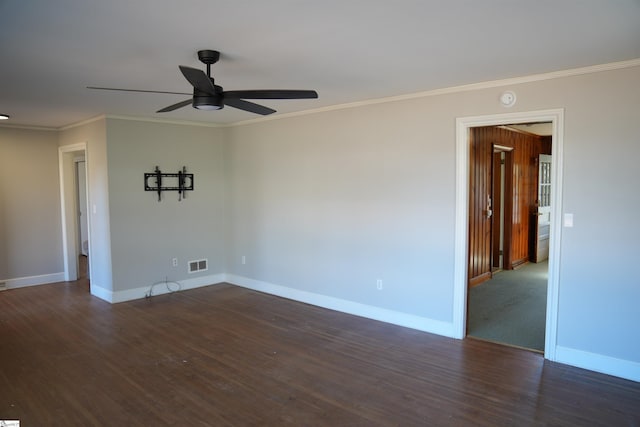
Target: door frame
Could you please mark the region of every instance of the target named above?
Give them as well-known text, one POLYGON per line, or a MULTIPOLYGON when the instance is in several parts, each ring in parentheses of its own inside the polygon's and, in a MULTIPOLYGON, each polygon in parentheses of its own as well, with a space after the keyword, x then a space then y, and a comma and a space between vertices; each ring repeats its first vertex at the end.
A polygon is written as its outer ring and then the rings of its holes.
POLYGON ((466 336, 468 255, 469 172, 470 128, 534 122, 552 122, 552 199, 549 264, 547 296, 545 340, 545 359, 556 360, 560 254, 562 198, 562 164, 564 124, 564 109, 543 110, 456 118, 456 192, 454 257, 453 334, 455 338, 462 339, 466 336))
MULTIPOLYGON (((64 281, 73 281, 78 279, 78 259, 79 255, 78 240, 77 195, 77 186, 75 174, 75 158, 81 154, 85 159, 87 212, 89 212, 89 172, 88 168, 89 162, 87 146, 86 142, 62 146, 58 150, 62 228, 64 281)), ((87 224, 88 230, 87 235, 89 243, 89 253, 91 253, 91 215, 87 215, 87 224)), ((91 278, 91 257, 88 259, 88 277, 91 278)))

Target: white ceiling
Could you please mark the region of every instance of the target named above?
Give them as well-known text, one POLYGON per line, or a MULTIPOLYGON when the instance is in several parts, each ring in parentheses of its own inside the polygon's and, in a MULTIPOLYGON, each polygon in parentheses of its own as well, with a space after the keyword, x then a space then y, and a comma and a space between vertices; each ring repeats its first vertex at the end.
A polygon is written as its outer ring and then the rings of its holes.
POLYGON ((178 64, 204 69, 195 51, 210 48, 221 51, 221 61, 213 66, 212 74, 225 90, 250 89, 316 89, 320 95, 318 100, 258 101, 281 112, 286 113, 480 82, 640 58, 640 0, 306 0, 232 1, 210 0, 0 0, 0 113, 11 114, 10 124, 60 128, 102 114, 124 115, 217 123, 227 123, 253 119, 256 115, 227 107, 220 111, 198 111, 189 106, 169 113, 155 114, 158 109, 190 97, 178 95, 129 93, 88 90, 86 85, 189 93, 192 89, 178 70, 178 64))

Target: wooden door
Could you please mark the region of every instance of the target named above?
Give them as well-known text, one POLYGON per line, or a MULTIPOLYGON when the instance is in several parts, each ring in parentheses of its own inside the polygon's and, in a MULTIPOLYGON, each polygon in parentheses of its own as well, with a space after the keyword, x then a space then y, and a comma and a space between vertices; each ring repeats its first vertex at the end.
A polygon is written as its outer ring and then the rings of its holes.
POLYGON ((492 220, 492 240, 491 244, 492 252, 492 259, 491 263, 493 272, 503 269, 509 269, 511 265, 512 221, 513 209, 513 148, 493 144, 492 186, 492 202, 493 207, 492 220))
POLYGON ((492 186, 491 175, 493 151, 488 128, 475 128, 471 130, 470 162, 469 203, 469 263, 468 274, 470 287, 476 285, 490 278, 492 273, 491 262, 492 198, 492 186))
POLYGON ((503 174, 505 156, 504 151, 499 151, 494 148, 493 156, 492 175, 493 212, 492 219, 492 240, 491 244, 492 248, 492 272, 503 268, 504 220, 504 172, 503 174))

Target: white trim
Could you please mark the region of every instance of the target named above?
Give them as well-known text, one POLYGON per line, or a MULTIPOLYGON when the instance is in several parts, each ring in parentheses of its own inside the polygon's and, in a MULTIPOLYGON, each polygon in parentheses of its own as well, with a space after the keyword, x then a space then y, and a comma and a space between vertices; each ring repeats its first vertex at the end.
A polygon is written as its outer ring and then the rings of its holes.
POLYGON ((551 219, 549 265, 545 343, 545 359, 556 360, 558 306, 559 290, 559 265, 560 257, 562 197, 562 178, 564 109, 545 110, 460 118, 456 119, 456 198, 454 272, 453 337, 463 339, 466 333, 466 325, 468 237, 468 180, 469 158, 469 129, 473 127, 544 121, 549 121, 553 123, 552 166, 552 189, 553 197, 551 219))
POLYGON ((109 119, 127 120, 132 121, 151 122, 155 123, 194 126, 217 128, 221 128, 228 127, 229 124, 220 123, 202 122, 185 120, 169 119, 162 119, 150 117, 135 116, 115 115, 107 115, 106 118, 109 119))
POLYGON ((563 187, 563 166, 564 122, 564 110, 557 110, 558 114, 552 122, 553 131, 551 175, 552 186, 551 190, 552 194, 551 211, 550 215, 549 264, 545 339, 545 358, 556 361, 557 341, 557 328, 559 309, 558 303, 559 299, 560 255, 561 250, 563 197, 562 191, 563 187))
POLYGON ((0 128, 4 128, 24 130, 43 131, 54 131, 56 132, 60 129, 53 127, 42 126, 32 125, 8 124, 2 124, 1 123, 0 128))
POLYGON ((461 119, 456 119, 456 182, 455 205, 454 252, 454 278, 453 301, 453 320, 454 338, 463 339, 466 333, 466 300, 468 265, 468 192, 469 166, 469 153, 468 140, 469 126, 461 119))
POLYGON ((332 310, 401 326, 445 336, 452 337, 453 330, 451 322, 445 322, 377 307, 337 298, 287 287, 232 274, 228 274, 226 278, 228 283, 250 289, 332 310))
POLYGON ((113 292, 110 290, 103 287, 98 286, 90 282, 90 294, 110 303, 113 303, 113 292))
MULTIPOLYGON (((152 285, 150 284, 135 288, 113 292, 103 288, 95 287, 91 286, 91 293, 96 296, 106 301, 113 303, 117 303, 145 298, 152 285)), ((168 280, 168 283, 178 283, 180 286, 179 291, 181 291, 218 284, 224 282, 226 278, 226 274, 215 274, 189 279, 177 281, 168 280)), ((157 282, 161 284, 154 286, 153 292, 153 296, 156 296, 172 292, 160 282, 157 282)))
POLYGON ((86 150, 87 143, 85 142, 81 142, 79 143, 64 145, 63 145, 59 147, 59 151, 64 152, 70 152, 81 151, 86 150))
POLYGON ((557 346, 556 351, 556 361, 562 363, 593 371, 602 373, 638 382, 640 382, 640 363, 589 352, 561 346, 557 346))
POLYGON ((2 280, 0 282, 6 282, 6 289, 13 289, 32 286, 61 282, 65 281, 64 276, 64 272, 57 272, 59 273, 54 273, 42 275, 25 277, 2 280))
POLYGON ((496 151, 503 152, 509 152, 514 150, 514 147, 500 146, 502 145, 493 144, 493 149, 495 154, 496 151))
POLYGON ((83 126, 90 123, 97 121, 102 120, 106 118, 106 114, 101 114, 101 115, 86 119, 79 122, 57 128, 57 130, 62 131, 68 130, 76 127, 83 126))

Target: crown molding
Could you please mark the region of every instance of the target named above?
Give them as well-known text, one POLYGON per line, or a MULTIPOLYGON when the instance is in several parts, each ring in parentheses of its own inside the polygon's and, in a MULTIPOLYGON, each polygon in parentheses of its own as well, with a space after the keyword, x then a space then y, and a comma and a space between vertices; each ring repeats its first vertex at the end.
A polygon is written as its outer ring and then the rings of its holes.
POLYGON ((73 128, 83 126, 96 121, 103 120, 106 118, 106 115, 102 114, 98 116, 97 116, 68 125, 57 128, 57 130, 61 131, 65 131, 73 128))
POLYGON ((83 126, 96 121, 110 119, 158 123, 184 125, 190 126, 211 127, 217 128, 226 127, 226 125, 210 123, 181 120, 174 120, 160 119, 138 116, 102 114, 82 121, 58 128, 48 128, 51 130, 65 131, 76 127, 83 126))
POLYGON ((225 126, 238 126, 313 114, 385 103, 414 99, 493 88, 568 77, 596 73, 640 66, 640 58, 629 60, 583 67, 551 72, 469 84, 449 87, 414 93, 348 103, 297 112, 285 113, 275 116, 268 116, 232 123, 225 126))
POLYGON ((27 125, 11 124, 2 124, 1 126, 0 124, 0 129, 4 128, 11 129, 23 130, 40 131, 54 131, 54 132, 59 130, 58 128, 42 126, 27 125))
POLYGON ((135 121, 169 124, 181 125, 194 126, 207 127, 218 128, 227 127, 227 124, 221 124, 202 122, 183 120, 175 120, 154 118, 137 116, 113 115, 107 115, 106 118, 109 119, 113 119, 135 121))

